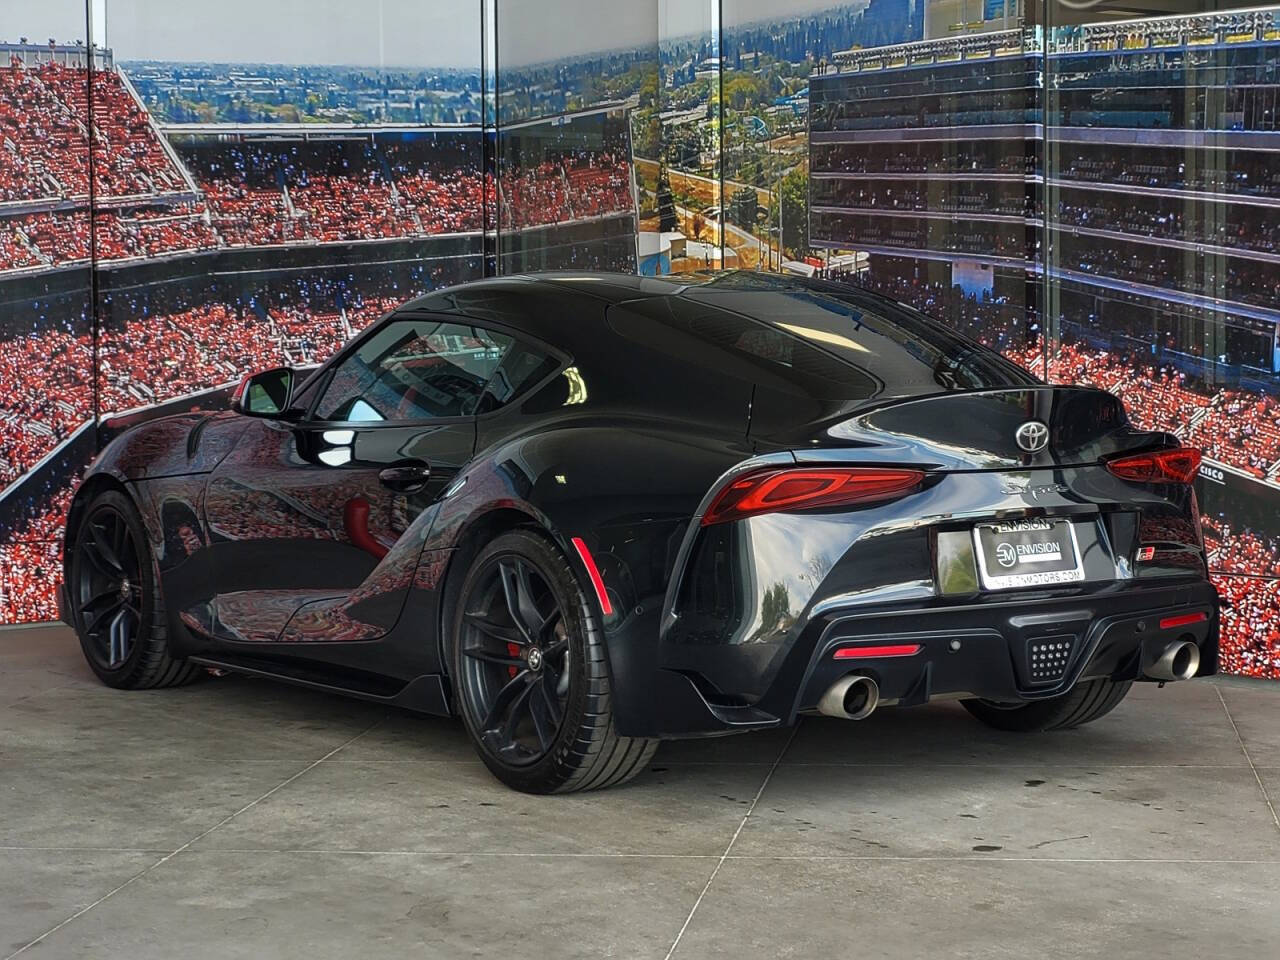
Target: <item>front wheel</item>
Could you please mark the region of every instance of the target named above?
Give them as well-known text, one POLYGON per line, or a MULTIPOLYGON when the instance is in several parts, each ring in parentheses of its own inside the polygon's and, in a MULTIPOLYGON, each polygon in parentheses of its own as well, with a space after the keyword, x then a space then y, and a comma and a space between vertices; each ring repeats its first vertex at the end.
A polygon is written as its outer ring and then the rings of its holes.
POLYGON ((1094 679, 1080 682, 1066 694, 1049 699, 1020 704, 1006 704, 980 699, 963 700, 962 704, 973 716, 988 725, 1002 730, 1020 732, 1036 732, 1060 729, 1069 729, 1093 721, 1107 714, 1121 702, 1131 687, 1131 681, 1116 682, 1105 679, 1094 679))
POLYGON ((451 634, 450 659, 458 709, 479 755, 494 775, 511 788, 532 793, 570 792, 615 786, 634 777, 652 757, 659 741, 619 736, 614 729, 610 680, 606 665, 603 633, 590 596, 585 593, 567 559, 548 538, 534 531, 517 530, 498 537, 476 557, 462 584, 451 634))
POLYGON ((133 503, 122 492, 110 490, 101 493, 86 506, 82 520, 67 544, 71 552, 67 590, 74 625, 89 666, 105 685, 126 689, 141 689, 182 685, 202 676, 202 668, 170 655, 164 607, 146 534, 133 503))

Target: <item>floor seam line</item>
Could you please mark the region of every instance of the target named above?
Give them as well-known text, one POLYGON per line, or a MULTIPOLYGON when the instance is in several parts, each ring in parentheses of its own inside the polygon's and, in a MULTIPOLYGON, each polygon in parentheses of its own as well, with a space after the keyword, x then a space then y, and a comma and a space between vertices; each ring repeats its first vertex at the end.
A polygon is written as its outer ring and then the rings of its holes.
POLYGON ((698 909, 722 867, 728 858, 737 840, 755 809, 763 793, 793 742, 800 727, 798 719, 790 734, 766 775, 732 836, 691 908, 666 955, 664 960, 671 960, 698 909))
POLYGON ((371 724, 367 728, 336 747, 324 756, 313 761, 277 785, 224 818, 116 886, 105 894, 76 912, 8 955, 4 960, 12 960, 112 897, 125 888, 186 850, 205 837, 298 779, 328 758, 373 730, 387 719, 384 715, 371 724))
POLYGON ((1267 789, 1254 763, 1237 725, 1225 700, 1220 689, 1217 685, 1212 685, 1237 738, 1243 754, 1254 776, 1265 803, 1271 815, 1275 827, 1280 831, 1280 819, 1267 789))
POLYGON ((30 701, 58 691, 83 685, 83 681, 78 678, 68 677, 68 682, 52 687, 46 688, 24 695, 13 701, 7 701, 3 705, 6 709, 13 708, 30 701))

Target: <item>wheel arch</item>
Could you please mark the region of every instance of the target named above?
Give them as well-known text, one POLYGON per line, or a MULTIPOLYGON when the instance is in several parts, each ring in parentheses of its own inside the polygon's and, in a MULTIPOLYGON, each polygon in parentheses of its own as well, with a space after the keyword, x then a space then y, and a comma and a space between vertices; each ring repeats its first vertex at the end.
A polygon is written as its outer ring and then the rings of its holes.
MULTIPOLYGON (((436 626, 437 655, 441 674, 447 679, 449 675, 449 658, 446 646, 462 583, 473 561, 486 544, 502 534, 519 529, 532 529, 549 536, 563 552, 564 545, 545 519, 528 510, 510 505, 497 505, 479 512, 470 519, 458 534, 443 576, 436 626)), ((449 691, 450 710, 454 709, 452 690, 449 691)))
POLYGON ((143 511, 136 497, 125 482, 113 474, 101 471, 90 476, 81 483, 73 495, 68 510, 64 526, 63 551, 63 576, 66 583, 69 576, 70 560, 75 543, 75 535, 88 504, 101 493, 108 490, 115 490, 128 497, 141 516, 143 511))

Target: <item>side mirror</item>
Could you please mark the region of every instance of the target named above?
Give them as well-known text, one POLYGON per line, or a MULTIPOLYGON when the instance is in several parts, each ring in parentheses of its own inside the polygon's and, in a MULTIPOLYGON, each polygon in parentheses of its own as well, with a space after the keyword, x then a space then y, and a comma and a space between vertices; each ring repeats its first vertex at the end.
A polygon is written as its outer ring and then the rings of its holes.
POLYGON ((232 396, 231 409, 240 414, 259 417, 276 417, 288 410, 293 391, 294 371, 288 367, 281 367, 245 376, 232 396))

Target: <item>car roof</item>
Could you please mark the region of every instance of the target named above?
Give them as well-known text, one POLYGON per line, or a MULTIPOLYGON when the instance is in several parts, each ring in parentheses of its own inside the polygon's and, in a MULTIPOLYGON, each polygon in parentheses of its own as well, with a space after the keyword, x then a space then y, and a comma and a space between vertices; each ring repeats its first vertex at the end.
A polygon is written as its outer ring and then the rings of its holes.
MULTIPOLYGON (((620 335, 634 343, 663 343, 662 329, 674 325, 723 351, 741 343, 745 324, 769 327, 804 346, 815 390, 864 394, 867 380, 880 384, 870 394, 907 396, 958 388, 962 382, 1035 383, 1035 379, 1005 358, 906 305, 855 286, 802 277, 743 270, 698 272, 659 278, 617 273, 565 272, 526 273, 472 282, 436 291, 400 308, 440 311, 506 323, 575 356, 598 341, 620 335), (645 316, 650 325, 637 327, 625 317, 645 316)), ((602 357, 598 362, 611 365, 630 362, 623 351, 612 360, 602 357)))

